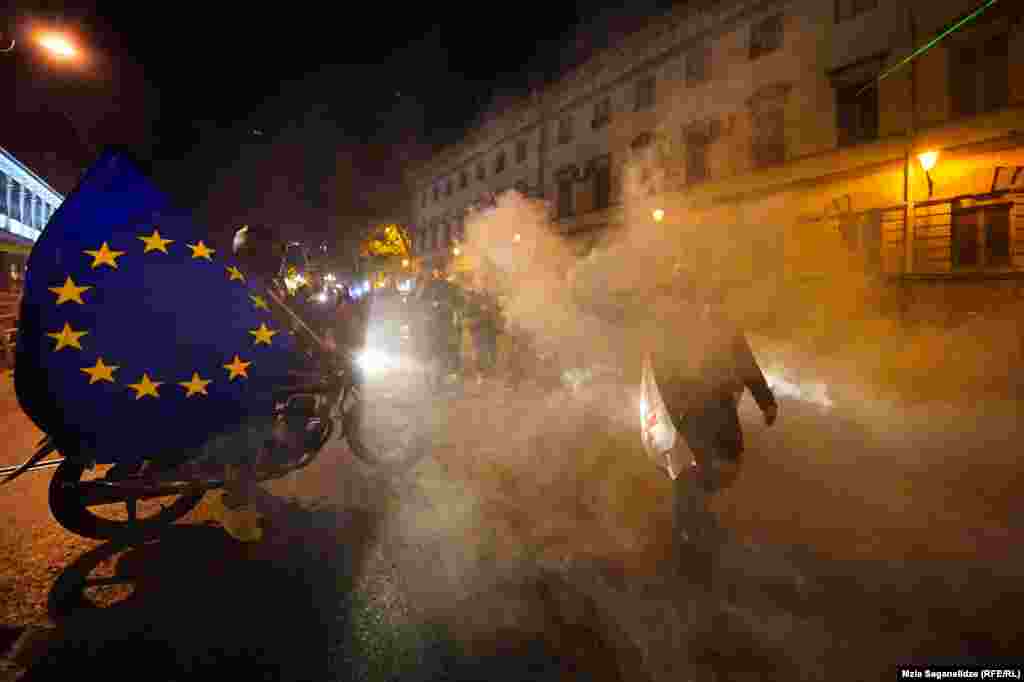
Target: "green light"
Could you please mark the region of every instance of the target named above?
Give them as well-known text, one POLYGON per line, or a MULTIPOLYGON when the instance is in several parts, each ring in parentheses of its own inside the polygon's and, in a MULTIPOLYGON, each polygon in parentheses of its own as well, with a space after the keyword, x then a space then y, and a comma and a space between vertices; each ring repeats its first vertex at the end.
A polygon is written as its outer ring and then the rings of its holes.
POLYGON ((910 55, 884 72, 874 81, 867 84, 858 91, 857 95, 859 95, 909 62, 919 55, 928 50, 944 38, 975 18, 999 0, 988 0, 986 3, 964 18, 957 22, 934 38, 930 41, 919 48, 910 55))

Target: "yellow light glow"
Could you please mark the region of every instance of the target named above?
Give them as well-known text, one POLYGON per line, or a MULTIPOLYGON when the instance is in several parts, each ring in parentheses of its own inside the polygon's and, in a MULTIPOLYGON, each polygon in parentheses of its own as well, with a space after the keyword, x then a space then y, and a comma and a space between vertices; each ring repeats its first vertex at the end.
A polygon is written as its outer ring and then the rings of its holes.
POLYGON ((653 218, 656 222, 660 222, 664 219, 665 213, 664 209, 657 208, 652 213, 653 218))
POLYGON ((456 257, 457 256, 461 255, 461 251, 458 247, 454 247, 456 248, 453 248, 453 253, 456 257))
POLYGON ((918 159, 923 169, 927 172, 931 171, 937 163, 939 152, 933 150, 918 154, 918 159))
POLYGON ((403 259, 402 262, 402 267, 409 267, 410 262, 409 259, 403 259))
POLYGON ((39 38, 40 45, 53 54, 62 58, 73 58, 77 53, 71 43, 63 36, 56 34, 45 34, 39 38))
POLYGON ((518 243, 519 242, 521 241, 521 235, 522 234, 516 233, 513 238, 513 241, 518 243))

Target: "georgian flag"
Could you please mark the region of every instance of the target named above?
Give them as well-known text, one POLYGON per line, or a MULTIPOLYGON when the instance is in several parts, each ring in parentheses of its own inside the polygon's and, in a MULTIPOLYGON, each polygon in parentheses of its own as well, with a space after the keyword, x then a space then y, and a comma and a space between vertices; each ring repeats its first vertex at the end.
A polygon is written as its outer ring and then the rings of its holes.
POLYGON ((680 438, 662 399, 653 371, 650 355, 645 353, 643 364, 641 388, 641 420, 642 442, 647 455, 659 466, 666 470, 671 479, 675 480, 682 469, 679 462, 692 460, 692 455, 685 443, 685 439, 680 438))

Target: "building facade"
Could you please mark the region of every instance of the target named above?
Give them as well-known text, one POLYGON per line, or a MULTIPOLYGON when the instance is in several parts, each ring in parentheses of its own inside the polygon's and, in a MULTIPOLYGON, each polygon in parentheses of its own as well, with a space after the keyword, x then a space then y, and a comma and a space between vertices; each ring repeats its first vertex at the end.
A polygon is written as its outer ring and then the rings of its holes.
POLYGON ((467 208, 488 203, 495 192, 518 186, 548 201, 552 219, 582 256, 614 230, 652 220, 657 207, 664 249, 692 268, 739 287, 762 288, 767 282, 826 282, 839 257, 900 286, 901 305, 924 309, 958 300, 975 309, 980 295, 1014 299, 1024 291, 1024 7, 1020 3, 944 0, 885 3, 880 0, 723 0, 682 6, 564 76, 559 82, 500 115, 407 174, 414 201, 412 229, 419 253, 444 260, 463 229, 467 208), (948 31, 941 41, 909 60, 917 47, 948 31), (920 158, 935 151, 935 163, 927 172, 920 158))
POLYGON ((32 247, 50 218, 65 198, 59 194, 43 180, 4 149, 0 147, 0 279, 0 286, 7 289, 19 287, 24 275, 24 267, 32 247))

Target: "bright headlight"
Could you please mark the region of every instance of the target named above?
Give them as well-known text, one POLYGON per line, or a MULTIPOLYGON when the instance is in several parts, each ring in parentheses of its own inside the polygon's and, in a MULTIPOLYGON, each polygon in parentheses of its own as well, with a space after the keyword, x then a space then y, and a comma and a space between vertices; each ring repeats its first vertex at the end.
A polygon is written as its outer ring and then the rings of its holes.
POLYGON ((395 360, 389 354, 372 349, 366 349, 356 354, 356 362, 361 369, 366 372, 376 372, 385 371, 394 368, 395 364, 395 360))

